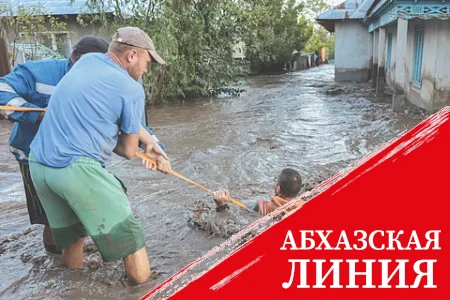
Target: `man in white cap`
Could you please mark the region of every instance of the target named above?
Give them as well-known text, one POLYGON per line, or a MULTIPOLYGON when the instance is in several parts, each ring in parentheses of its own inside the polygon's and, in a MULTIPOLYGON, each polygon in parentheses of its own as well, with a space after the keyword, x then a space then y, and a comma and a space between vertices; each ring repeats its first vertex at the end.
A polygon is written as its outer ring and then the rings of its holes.
POLYGON ((145 154, 157 160, 157 166, 146 163, 147 169, 157 169, 164 173, 169 172, 171 168, 168 158, 155 139, 140 124, 144 106, 145 96, 143 88, 137 81, 147 70, 148 64, 155 61, 162 65, 166 62, 156 53, 152 40, 146 33, 135 27, 119 28, 114 35, 107 54, 89 54, 84 56, 71 71, 58 85, 53 94, 41 128, 31 146, 30 163, 31 174, 38 194, 45 209, 58 248, 63 249, 63 264, 69 268, 81 268, 83 260, 83 244, 87 234, 92 237, 104 261, 123 259, 128 278, 136 284, 145 282, 150 277, 150 270, 142 228, 135 219, 127 198, 125 185, 105 169, 105 161, 113 152, 127 159, 132 159, 137 151, 139 142, 145 146, 145 154))

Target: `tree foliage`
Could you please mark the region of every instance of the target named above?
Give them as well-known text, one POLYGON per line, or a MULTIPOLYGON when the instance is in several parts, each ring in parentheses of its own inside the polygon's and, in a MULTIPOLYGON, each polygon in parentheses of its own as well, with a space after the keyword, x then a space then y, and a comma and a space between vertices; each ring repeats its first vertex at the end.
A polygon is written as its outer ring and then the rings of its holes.
POLYGON ((314 32, 313 34, 306 44, 304 50, 307 52, 313 52, 318 51, 323 48, 325 48, 327 55, 329 59, 333 59, 334 57, 335 39, 334 35, 331 34, 322 27, 314 28, 314 32))
MULTIPOLYGON (((334 53, 335 41, 334 36, 327 31, 320 25, 316 24, 311 37, 308 41, 305 46, 304 51, 309 52, 313 52, 318 51, 325 47, 327 55, 330 59, 334 58, 334 53)), ((304 1, 306 16, 313 19, 317 18, 320 14, 331 8, 329 4, 323 0, 306 0, 304 1)))
POLYGON ((144 78, 144 85, 153 102, 170 98, 185 98, 215 95, 221 93, 239 94, 241 90, 229 86, 238 86, 239 82, 248 75, 250 63, 255 70, 261 71, 272 68, 279 68, 290 57, 295 49, 302 49, 312 32, 312 24, 301 16, 304 5, 299 5, 293 0, 223 0, 219 1, 205 0, 157 0, 153 1, 137 0, 109 0, 101 2, 89 0, 87 12, 97 12, 80 15, 78 21, 82 24, 100 21, 105 29, 113 31, 121 26, 136 26, 146 31, 153 40, 158 52, 166 60, 165 83, 159 91, 155 82, 159 73, 158 66, 154 66, 153 72, 144 78), (231 58, 232 47, 238 41, 243 41, 246 46, 246 58, 242 60, 231 58), (112 14, 108 14, 108 8, 112 10, 112 14))
MULTIPOLYGON (((221 93, 240 94, 239 82, 247 76, 251 68, 256 73, 281 69, 286 61, 291 59, 293 51, 310 50, 317 50, 324 46, 331 50, 335 39, 326 35, 323 30, 315 28, 308 14, 320 12, 327 8, 324 0, 305 1, 301 3, 295 0, 154 0, 109 0, 103 1, 87 0, 83 13, 78 15, 77 21, 82 27, 97 22, 102 25, 103 35, 111 35, 117 28, 125 26, 136 26, 144 30, 152 37, 158 52, 166 61, 166 69, 161 69, 158 65, 152 66, 152 72, 143 77, 143 81, 149 100, 153 102, 176 98, 187 98, 216 95, 221 93), (232 59, 232 47, 239 41, 245 42, 245 59, 232 59), (164 85, 158 84, 163 77, 164 85)), ((8 24, 9 32, 13 31, 13 43, 26 40, 27 44, 39 45, 49 37, 45 34, 50 27, 53 32, 64 30, 66 25, 61 19, 45 14, 41 7, 29 8, 20 7, 15 18, 7 7, 1 7, 0 11, 4 17, 0 18, 1 25, 8 24)))
POLYGON ((247 46, 246 54, 251 63, 252 69, 258 72, 265 71, 280 70, 286 61, 292 58, 292 53, 296 50, 302 50, 306 42, 312 34, 312 25, 306 18, 302 17, 303 8, 303 4, 296 4, 296 1, 292 0, 285 1, 281 0, 251 0, 249 3, 249 8, 247 12, 247 25, 249 28, 244 40, 247 46))
POLYGON ((248 65, 246 61, 233 60, 231 56, 231 50, 234 40, 240 36, 245 28, 243 25, 241 0, 224 0, 220 1, 200 0, 158 0, 154 1, 132 0, 111 0, 100 3, 93 1, 89 2, 91 11, 100 10, 104 12, 106 7, 113 8, 114 19, 105 14, 93 14, 80 16, 79 21, 84 23, 95 21, 100 21, 107 28, 113 31, 119 27, 128 26, 136 26, 147 32, 152 39, 158 52, 166 60, 165 83, 158 91, 158 85, 154 84, 160 70, 159 66, 153 66, 151 74, 146 75, 143 79, 147 93, 153 102, 163 99, 178 98, 188 98, 200 96, 210 96, 225 92, 233 94, 239 94, 240 88, 230 88, 229 86, 238 84, 248 73, 248 65))
POLYGON ((304 4, 305 8, 306 15, 310 18, 314 19, 318 17, 319 15, 332 7, 325 1, 323 0, 305 0, 301 2, 304 4))

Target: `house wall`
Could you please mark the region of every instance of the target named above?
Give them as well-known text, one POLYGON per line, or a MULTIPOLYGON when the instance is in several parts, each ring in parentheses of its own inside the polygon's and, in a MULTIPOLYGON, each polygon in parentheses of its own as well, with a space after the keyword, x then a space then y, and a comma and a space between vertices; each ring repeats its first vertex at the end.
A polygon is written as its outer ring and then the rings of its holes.
POLYGON ((66 30, 71 33, 70 41, 72 46, 81 38, 86 35, 95 35, 100 36, 104 38, 109 42, 111 41, 113 32, 106 32, 102 30, 100 24, 90 24, 85 27, 78 24, 75 16, 71 16, 64 21, 67 23, 66 30))
POLYGON ((335 81, 344 81, 367 82, 369 77, 371 50, 368 48, 371 47, 370 38, 370 34, 365 26, 359 21, 348 20, 343 22, 336 22, 335 27, 335 81))
POLYGON ((300 70, 308 69, 310 66, 310 55, 302 55, 297 57, 293 63, 293 71, 300 70))
MULTIPOLYGON (((435 111, 450 105, 450 20, 443 20, 433 19, 429 20, 413 19, 408 22, 408 30, 406 56, 405 78, 408 79, 403 84, 406 98, 413 104, 431 111, 435 111), (424 45, 422 61, 422 70, 421 74, 422 80, 420 88, 413 86, 412 79, 414 53, 415 29, 418 24, 424 24, 424 45)), ((389 86, 393 87, 393 82, 395 82, 395 74, 394 70, 396 62, 395 51, 392 51, 391 69, 390 72, 386 72, 386 80, 389 86)), ((392 33, 393 39, 393 50, 397 43, 397 30, 396 26, 387 27, 387 33, 392 33)), ((387 56, 387 45, 386 47, 386 58, 387 56)))
MULTIPOLYGON (((421 103, 423 107, 429 110, 433 110, 434 87, 434 83, 436 70, 437 46, 438 38, 438 24, 439 20, 435 19, 424 21, 424 45, 422 63, 422 68, 421 75, 422 79, 421 83, 420 94, 423 103, 421 103)), ((414 28, 411 28, 413 32, 414 32, 414 28)))
POLYGON ((434 85, 433 110, 438 110, 446 106, 450 106, 450 20, 437 20, 436 25, 437 47, 435 72, 434 85))
POLYGON ((397 34, 397 27, 395 22, 393 25, 387 27, 386 30, 386 46, 385 51, 386 63, 387 65, 388 55, 388 38, 389 34, 392 34, 392 49, 391 53, 390 70, 388 71, 385 66, 386 81, 389 87, 393 89, 393 82, 395 82, 395 78, 396 56, 397 34))
POLYGON ((436 69, 438 53, 444 49, 438 49, 438 41, 443 32, 450 30, 448 29, 439 30, 440 26, 439 22, 444 22, 436 19, 428 20, 413 19, 408 23, 408 33, 406 65, 406 74, 407 82, 405 82, 404 88, 407 99, 413 104, 431 111, 436 109, 434 102, 436 69), (421 78, 422 78, 420 89, 412 85, 412 77, 414 53, 415 29, 418 24, 424 24, 424 44, 422 62, 421 78))

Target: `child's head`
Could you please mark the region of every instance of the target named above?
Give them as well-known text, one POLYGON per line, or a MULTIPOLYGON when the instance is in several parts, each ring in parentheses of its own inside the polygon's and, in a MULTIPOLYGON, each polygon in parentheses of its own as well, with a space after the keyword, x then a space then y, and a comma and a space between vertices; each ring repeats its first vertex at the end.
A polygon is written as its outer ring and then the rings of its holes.
POLYGON ((278 178, 277 183, 275 190, 275 194, 280 197, 285 198, 292 198, 296 197, 301 189, 302 185, 302 178, 298 172, 290 168, 285 168, 287 169, 283 169, 278 178))

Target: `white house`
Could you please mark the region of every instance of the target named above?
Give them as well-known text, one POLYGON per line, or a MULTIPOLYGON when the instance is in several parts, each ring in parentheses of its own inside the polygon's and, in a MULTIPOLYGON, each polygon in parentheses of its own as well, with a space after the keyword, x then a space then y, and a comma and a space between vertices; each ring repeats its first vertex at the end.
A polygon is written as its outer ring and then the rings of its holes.
POLYGON ((327 30, 336 32, 336 81, 367 81, 366 73, 371 74, 372 82, 378 93, 382 93, 386 84, 393 88, 394 92, 393 101, 394 110, 398 108, 405 98, 413 104, 431 111, 435 111, 450 104, 450 1, 422 1, 368 0, 362 1, 348 0, 339 6, 328 11, 318 17, 318 22, 324 26, 327 30), (359 15, 352 19, 344 17, 331 19, 335 11, 340 11, 345 8, 349 9, 354 4, 354 13, 360 11, 364 16, 359 15), (363 62, 367 62, 367 68, 364 68, 363 62))
POLYGON ((374 0, 348 0, 321 14, 317 19, 318 23, 330 32, 335 32, 335 81, 343 81, 366 82, 370 79, 372 66, 371 57, 370 35, 366 26, 363 22, 367 12, 374 0))

